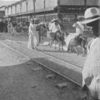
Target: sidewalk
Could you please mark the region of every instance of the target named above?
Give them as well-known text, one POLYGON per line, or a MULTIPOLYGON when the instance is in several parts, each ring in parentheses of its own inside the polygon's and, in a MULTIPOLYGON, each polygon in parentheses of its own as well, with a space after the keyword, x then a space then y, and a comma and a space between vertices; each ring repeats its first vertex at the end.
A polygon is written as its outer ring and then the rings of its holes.
POLYGON ((0 40, 3 40, 7 39, 17 41, 27 41, 28 40, 28 36, 26 35, 12 35, 9 33, 0 33, 0 40))
MULTIPOLYGON (((9 48, 13 48, 12 49, 21 53, 32 60, 33 63, 34 61, 41 65, 42 65, 47 68, 65 77, 70 80, 75 82, 77 84, 81 86, 82 79, 81 70, 82 72, 82 67, 78 66, 75 66, 77 65, 71 63, 67 61, 68 60, 64 58, 64 60, 62 60, 60 59, 64 56, 61 56, 61 58, 56 57, 58 56, 53 56, 46 54, 45 53, 40 51, 40 50, 29 49, 24 45, 21 43, 20 43, 13 41, 6 40, 4 41, 3 42, 6 47, 6 44, 9 48)), ((69 58, 70 60, 73 58, 69 58)), ((72 57, 74 57, 73 55, 72 57)))
POLYGON ((46 46, 39 46, 38 49, 38 51, 40 51, 46 54, 60 59, 66 62, 68 62, 77 66, 81 68, 82 68, 85 60, 85 57, 83 57, 80 55, 79 55, 72 53, 68 53, 63 51, 59 51, 56 49, 52 47, 46 46))
MULTIPOLYGON (((55 47, 51 47, 47 45, 39 45, 38 47, 38 51, 42 52, 46 54, 57 58, 62 60, 66 62, 68 62, 77 66, 81 68, 82 68, 85 60, 85 57, 83 57, 80 55, 78 55, 73 53, 69 53, 62 51, 57 50, 59 49, 55 49, 55 47)), ((19 35, 17 36, 10 36, 12 35, 5 33, 7 34, 0 34, 0 38, 5 39, 16 41, 19 43, 23 44, 26 48, 27 46, 28 36, 19 35)))

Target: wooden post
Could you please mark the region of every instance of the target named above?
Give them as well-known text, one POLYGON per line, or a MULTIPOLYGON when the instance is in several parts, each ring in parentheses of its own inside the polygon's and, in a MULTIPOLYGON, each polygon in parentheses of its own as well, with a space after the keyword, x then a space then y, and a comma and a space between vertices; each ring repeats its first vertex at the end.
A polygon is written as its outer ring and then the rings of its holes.
POLYGON ((26 10, 28 13, 28 0, 26 0, 26 10))
POLYGON ((60 0, 58 0, 58 1, 57 5, 58 3, 57 11, 58 17, 59 19, 60 11, 60 0))
POLYGON ((87 0, 84 0, 85 11, 87 8, 87 0))
MULTIPOLYGON (((28 0, 26 0, 26 12, 28 12, 28 0)), ((28 15, 27 17, 27 22, 28 20, 28 15)))
POLYGON ((11 8, 11 15, 13 13, 12 9, 12 5, 11 8))
POLYGON ((36 0, 33 0, 34 12, 34 18, 35 16, 35 4, 36 0))
POLYGON ((57 11, 57 16, 60 22, 62 22, 63 21, 61 13, 61 12, 60 8, 61 10, 60 4, 60 0, 58 0, 58 4, 57 11))
POLYGON ((44 0, 44 21, 46 21, 45 9, 45 2, 47 1, 44 0))
POLYGON ((15 15, 17 12, 17 8, 15 3, 15 15))

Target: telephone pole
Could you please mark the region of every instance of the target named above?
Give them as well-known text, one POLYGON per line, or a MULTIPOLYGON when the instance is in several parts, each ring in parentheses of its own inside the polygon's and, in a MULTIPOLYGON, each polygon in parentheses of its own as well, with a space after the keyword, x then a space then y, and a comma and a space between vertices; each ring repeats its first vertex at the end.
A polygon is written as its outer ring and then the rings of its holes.
POLYGON ((35 16, 35 4, 36 0, 33 0, 33 4, 34 14, 34 18, 35 16))
POLYGON ((45 6, 45 2, 47 1, 44 0, 44 21, 46 21, 45 9, 46 7, 45 6))
POLYGON ((87 0, 84 0, 84 4, 86 10, 87 8, 87 0))
POLYGON ((58 1, 57 5, 58 3, 57 11, 58 17, 60 20, 60 0, 58 0, 58 1))

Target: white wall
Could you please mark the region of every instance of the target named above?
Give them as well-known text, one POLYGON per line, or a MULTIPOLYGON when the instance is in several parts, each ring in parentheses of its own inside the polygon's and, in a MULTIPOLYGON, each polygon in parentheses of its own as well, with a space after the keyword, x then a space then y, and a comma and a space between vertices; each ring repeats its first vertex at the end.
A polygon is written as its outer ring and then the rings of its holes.
POLYGON ((16 13, 20 13, 20 4, 17 4, 16 7, 16 13))
POLYGON ((57 1, 59 0, 45 0, 46 4, 46 8, 48 9, 49 8, 53 8, 57 6, 57 1))
POLYGON ((9 9, 5 8, 5 16, 8 16, 8 10, 9 9))
POLYGON ((5 7, 0 7, 0 11, 5 11, 5 7))
POLYGON ((26 2, 24 0, 22 3, 22 12, 26 12, 26 2))
POLYGON ((44 6, 44 0, 36 0, 35 7, 37 11, 42 10, 43 10, 44 6))
POLYGON ((11 15, 11 7, 8 7, 8 15, 11 15))
POLYGON ((34 10, 33 9, 33 0, 27 0, 28 2, 28 11, 34 10))
POLYGON ((12 8, 12 14, 15 14, 15 5, 13 5, 12 8))

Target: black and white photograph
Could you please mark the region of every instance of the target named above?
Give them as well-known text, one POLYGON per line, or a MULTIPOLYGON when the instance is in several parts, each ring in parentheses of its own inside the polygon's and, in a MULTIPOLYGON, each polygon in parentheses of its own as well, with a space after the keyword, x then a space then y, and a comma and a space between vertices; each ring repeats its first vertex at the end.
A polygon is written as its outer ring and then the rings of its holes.
POLYGON ((100 100, 100 0, 0 0, 0 100, 100 100))

